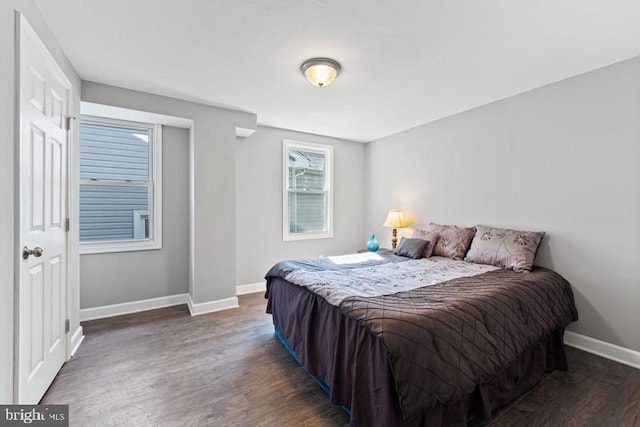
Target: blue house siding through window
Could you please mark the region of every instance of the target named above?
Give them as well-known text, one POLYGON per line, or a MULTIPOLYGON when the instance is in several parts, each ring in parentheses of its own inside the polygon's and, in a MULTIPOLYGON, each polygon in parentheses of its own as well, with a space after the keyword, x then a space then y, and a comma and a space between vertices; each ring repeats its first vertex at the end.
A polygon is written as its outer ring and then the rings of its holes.
POLYGON ((148 238, 148 219, 150 182, 149 159, 149 130, 81 122, 80 127, 81 148, 80 153, 80 199, 80 241, 95 241, 124 240, 138 238, 148 238), (139 226, 144 228, 141 236, 139 226))
POLYGON ((80 189, 81 206, 80 213, 80 241, 97 241, 134 239, 134 218, 136 212, 148 212, 148 187, 129 187, 82 185, 80 189))
POLYGON ((326 193, 306 192, 310 190, 323 191, 325 184, 325 154, 299 149, 291 149, 288 151, 289 163, 288 186, 289 190, 304 190, 301 192, 289 191, 289 232, 294 233, 323 230, 325 225, 326 193))

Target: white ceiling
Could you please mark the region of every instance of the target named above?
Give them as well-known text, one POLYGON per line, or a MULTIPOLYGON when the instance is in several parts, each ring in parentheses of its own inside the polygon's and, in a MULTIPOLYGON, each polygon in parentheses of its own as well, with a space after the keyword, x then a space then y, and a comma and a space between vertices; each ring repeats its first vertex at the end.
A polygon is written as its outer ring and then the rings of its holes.
POLYGON ((640 55, 640 0, 236 0, 34 0, 82 79, 256 113, 260 124, 361 141, 369 141, 619 61, 640 55), (328 56, 342 63, 343 72, 331 86, 323 88, 312 87, 298 70, 303 60, 317 56, 328 56))

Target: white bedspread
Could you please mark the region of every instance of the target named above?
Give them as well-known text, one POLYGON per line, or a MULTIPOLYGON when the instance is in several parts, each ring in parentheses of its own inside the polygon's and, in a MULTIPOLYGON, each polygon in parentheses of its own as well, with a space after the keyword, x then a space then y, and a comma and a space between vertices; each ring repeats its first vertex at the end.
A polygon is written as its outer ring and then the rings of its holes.
MULTIPOLYGON (((306 287, 325 298, 334 305, 338 305, 346 298, 352 296, 377 296, 397 293, 435 284, 461 277, 467 277, 499 269, 498 267, 461 261, 440 257, 434 257, 395 263, 388 263, 344 270, 307 271, 301 270, 295 270, 286 275, 285 279, 295 285, 306 287)), ((355 263, 370 259, 370 254, 365 253, 340 257, 329 258, 336 263, 355 263)))

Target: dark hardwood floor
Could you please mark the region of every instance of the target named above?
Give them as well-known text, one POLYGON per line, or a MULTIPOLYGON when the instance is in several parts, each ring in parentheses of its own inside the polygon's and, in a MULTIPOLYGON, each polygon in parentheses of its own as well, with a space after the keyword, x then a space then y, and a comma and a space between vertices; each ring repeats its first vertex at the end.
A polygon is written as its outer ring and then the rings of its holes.
MULTIPOLYGON (((43 404, 70 404, 70 426, 349 426, 349 417, 342 409, 330 404, 327 396, 294 360, 274 336, 270 315, 264 314, 265 301, 260 293, 240 297, 240 308, 219 313, 190 317, 186 305, 82 323, 86 338, 75 356, 63 368, 42 400, 43 404)), ((496 415, 490 426, 640 426, 640 371, 567 347, 570 371, 549 373, 539 386, 496 415)))

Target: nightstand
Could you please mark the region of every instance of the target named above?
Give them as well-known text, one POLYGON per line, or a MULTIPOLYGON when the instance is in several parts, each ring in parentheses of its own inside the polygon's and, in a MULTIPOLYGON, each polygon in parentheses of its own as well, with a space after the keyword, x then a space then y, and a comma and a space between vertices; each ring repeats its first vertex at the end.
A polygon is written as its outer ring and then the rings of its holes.
MULTIPOLYGON (((380 248, 376 251, 371 253, 391 252, 393 251, 390 249, 384 248, 380 248)), ((357 253, 364 253, 371 252, 366 249, 361 249, 357 250, 357 253)))

